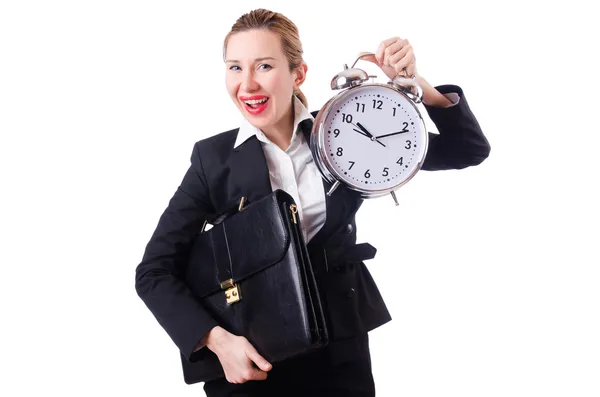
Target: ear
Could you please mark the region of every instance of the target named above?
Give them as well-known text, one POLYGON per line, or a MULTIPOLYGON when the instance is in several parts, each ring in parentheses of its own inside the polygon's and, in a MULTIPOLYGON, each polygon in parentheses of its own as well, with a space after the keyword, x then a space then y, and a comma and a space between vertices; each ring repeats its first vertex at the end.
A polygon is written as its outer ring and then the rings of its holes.
POLYGON ((303 62, 300 66, 294 70, 293 74, 294 82, 294 90, 298 89, 304 82, 306 78, 308 68, 306 63, 303 62))

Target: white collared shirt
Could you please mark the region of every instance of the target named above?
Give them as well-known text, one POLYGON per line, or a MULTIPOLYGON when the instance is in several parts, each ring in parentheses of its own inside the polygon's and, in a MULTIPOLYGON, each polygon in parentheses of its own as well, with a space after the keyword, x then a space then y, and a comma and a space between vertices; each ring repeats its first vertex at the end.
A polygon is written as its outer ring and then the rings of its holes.
POLYGON ((256 136, 261 143, 267 162, 272 190, 281 189, 290 194, 294 199, 297 205, 305 241, 308 243, 324 225, 326 218, 325 193, 322 178, 313 159, 309 145, 304 136, 299 129, 299 123, 306 119, 315 120, 310 113, 298 98, 294 95, 294 117, 293 134, 288 148, 284 151, 268 139, 261 130, 255 127, 244 118, 240 127, 234 147, 238 146, 252 136, 256 136))

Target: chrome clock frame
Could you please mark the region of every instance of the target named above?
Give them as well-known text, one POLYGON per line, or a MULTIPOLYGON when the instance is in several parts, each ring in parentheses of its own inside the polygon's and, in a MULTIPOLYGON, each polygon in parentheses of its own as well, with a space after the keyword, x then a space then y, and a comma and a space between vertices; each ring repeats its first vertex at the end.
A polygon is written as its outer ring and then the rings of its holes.
POLYGON ((333 185, 327 193, 329 196, 342 183, 352 190, 358 192, 362 198, 371 199, 391 194, 398 205, 394 192, 413 178, 421 168, 425 159, 429 143, 429 136, 421 113, 415 104, 420 102, 422 92, 418 86, 417 95, 407 94, 403 88, 398 86, 395 79, 385 84, 374 82, 367 82, 362 79, 343 90, 330 99, 321 109, 315 119, 310 139, 310 147, 317 166, 325 180, 333 185), (355 95, 357 89, 379 87, 395 91, 403 96, 408 104, 413 107, 419 118, 417 127, 421 134, 424 145, 421 151, 422 155, 417 160, 417 165, 410 174, 400 182, 389 188, 381 189, 370 189, 345 178, 334 169, 325 149, 325 121, 330 113, 333 106, 344 101, 347 97, 355 95))

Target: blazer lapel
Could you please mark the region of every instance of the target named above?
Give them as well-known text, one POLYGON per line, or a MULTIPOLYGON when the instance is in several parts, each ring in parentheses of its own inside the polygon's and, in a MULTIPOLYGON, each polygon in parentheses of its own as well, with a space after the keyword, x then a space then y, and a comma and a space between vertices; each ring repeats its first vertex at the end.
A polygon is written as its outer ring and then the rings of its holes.
POLYGON ((228 178, 228 196, 233 202, 237 201, 239 204, 240 197, 245 197, 248 203, 256 200, 267 195, 272 192, 267 162, 260 141, 253 135, 236 148, 233 149, 229 162, 230 174, 230 178, 228 178))

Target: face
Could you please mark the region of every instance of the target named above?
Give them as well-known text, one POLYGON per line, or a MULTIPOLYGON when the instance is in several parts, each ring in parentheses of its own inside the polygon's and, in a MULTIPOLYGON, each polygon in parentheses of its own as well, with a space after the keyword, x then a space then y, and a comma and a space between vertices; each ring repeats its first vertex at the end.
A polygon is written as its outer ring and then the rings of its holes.
POLYGON ((289 64, 283 52, 280 38, 277 34, 265 29, 257 29, 238 33, 230 37, 226 50, 226 87, 233 101, 244 116, 250 123, 264 132, 272 127, 282 123, 285 117, 291 113, 291 100, 294 89, 298 88, 303 82, 305 75, 306 65, 290 72, 289 64))

